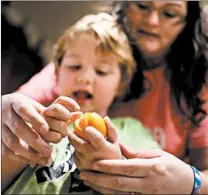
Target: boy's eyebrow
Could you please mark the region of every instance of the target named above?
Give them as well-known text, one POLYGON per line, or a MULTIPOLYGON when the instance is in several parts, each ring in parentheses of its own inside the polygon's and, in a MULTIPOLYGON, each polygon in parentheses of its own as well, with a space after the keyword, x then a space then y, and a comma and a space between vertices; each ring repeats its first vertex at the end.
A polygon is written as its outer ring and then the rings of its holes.
POLYGON ((100 59, 102 60, 98 60, 95 62, 100 63, 111 63, 111 62, 107 60, 104 60, 100 59))
POLYGON ((95 62, 97 63, 96 64, 99 66, 105 66, 112 67, 112 63, 109 61, 104 61, 100 60, 102 61, 99 60, 95 62))
POLYGON ((67 55, 65 56, 70 57, 80 57, 80 55, 75 53, 67 53, 67 55))
POLYGON ((111 57, 107 59, 105 58, 101 58, 95 61, 98 63, 105 63, 110 65, 113 63, 111 62, 115 60, 113 59, 111 57))

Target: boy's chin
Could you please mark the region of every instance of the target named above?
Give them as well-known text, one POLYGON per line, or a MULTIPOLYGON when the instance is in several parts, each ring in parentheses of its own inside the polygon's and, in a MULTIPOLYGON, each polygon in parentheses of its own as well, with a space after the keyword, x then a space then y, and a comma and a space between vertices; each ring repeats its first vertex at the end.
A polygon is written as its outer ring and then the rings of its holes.
POLYGON ((90 106, 84 105, 80 105, 81 109, 81 111, 85 113, 86 112, 96 112, 95 109, 90 106))

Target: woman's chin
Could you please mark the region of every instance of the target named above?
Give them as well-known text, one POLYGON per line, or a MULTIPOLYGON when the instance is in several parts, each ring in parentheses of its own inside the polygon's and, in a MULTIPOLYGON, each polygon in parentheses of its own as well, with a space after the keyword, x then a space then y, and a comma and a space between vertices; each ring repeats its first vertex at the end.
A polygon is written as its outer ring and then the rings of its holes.
POLYGON ((147 41, 141 41, 137 42, 137 44, 138 48, 140 48, 140 50, 144 56, 148 58, 161 57, 161 54, 162 56, 164 52, 159 43, 154 41, 153 42, 147 41))
POLYGON ((164 51, 160 51, 162 50, 157 47, 143 47, 140 51, 142 52, 143 56, 147 59, 157 59, 157 58, 161 59, 164 55, 164 51))

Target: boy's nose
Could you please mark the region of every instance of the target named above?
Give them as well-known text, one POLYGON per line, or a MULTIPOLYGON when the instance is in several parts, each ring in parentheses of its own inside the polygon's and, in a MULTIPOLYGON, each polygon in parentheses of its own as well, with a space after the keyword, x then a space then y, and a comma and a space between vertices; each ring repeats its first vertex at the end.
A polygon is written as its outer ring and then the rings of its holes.
POLYGON ((80 75, 77 79, 77 82, 81 84, 90 84, 90 80, 86 77, 83 75, 81 77, 80 75))
POLYGON ((77 78, 77 82, 79 82, 81 84, 92 84, 94 80, 95 74, 94 76, 94 71, 88 68, 88 69, 82 71, 81 73, 77 78))

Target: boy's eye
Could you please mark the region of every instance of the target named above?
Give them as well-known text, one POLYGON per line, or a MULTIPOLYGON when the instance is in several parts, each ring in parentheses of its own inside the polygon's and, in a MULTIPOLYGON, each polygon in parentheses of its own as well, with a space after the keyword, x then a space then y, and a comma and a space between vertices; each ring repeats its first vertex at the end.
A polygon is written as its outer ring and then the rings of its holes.
POLYGON ((108 74, 108 72, 100 70, 96 70, 96 73, 101 76, 104 76, 108 74))
POLYGON ((77 70, 81 69, 81 65, 72 65, 68 67, 72 70, 77 70))

